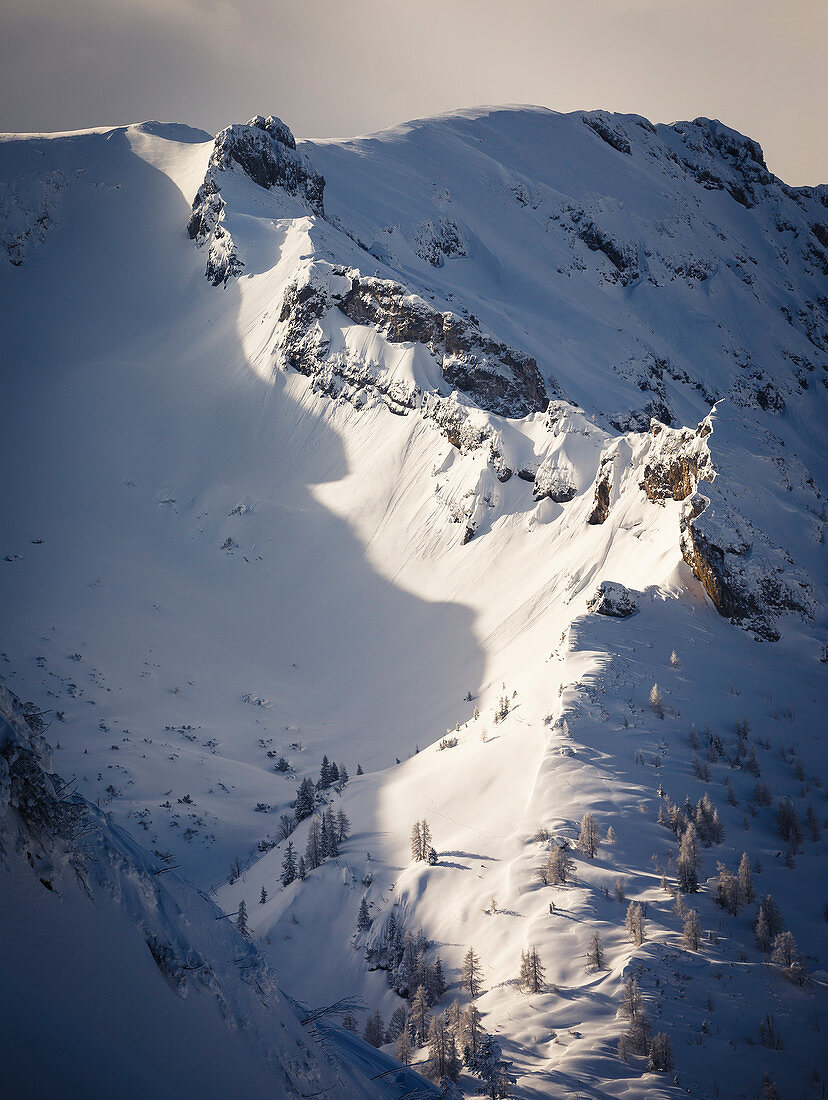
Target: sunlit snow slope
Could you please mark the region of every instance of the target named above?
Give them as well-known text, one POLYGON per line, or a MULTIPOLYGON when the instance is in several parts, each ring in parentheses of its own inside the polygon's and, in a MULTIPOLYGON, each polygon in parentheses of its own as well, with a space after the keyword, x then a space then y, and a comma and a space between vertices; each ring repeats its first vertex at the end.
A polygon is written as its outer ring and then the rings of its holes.
MULTIPOLYGON (((518 1095, 756 1095, 765 1069, 781 1090, 815 1095, 828 1072, 815 1026, 825 1011, 821 981, 796 987, 764 962, 751 933, 756 903, 732 918, 716 906, 705 880, 749 852, 759 894, 774 893, 813 973, 823 968, 823 841, 812 833, 788 859, 774 822, 779 797, 824 820, 826 370, 828 366, 828 190, 788 187, 768 173, 757 144, 710 120, 655 127, 639 117, 489 108, 422 121, 349 142, 299 142, 278 119, 260 117, 212 137, 184 126, 152 123, 106 131, 2 138, 0 149, 0 294, 7 310, 2 373, 4 492, 0 572, 5 678, 17 694, 50 709, 58 770, 160 858, 168 854, 230 913, 242 898, 284 990, 315 1005, 356 993, 387 1020, 402 1001, 364 957, 393 911, 439 949, 453 999, 465 950, 474 944, 484 962, 483 1024, 513 1061, 518 1095), (327 794, 353 821, 340 855, 283 889, 281 815, 292 817, 298 782, 318 775, 322 754, 347 767, 352 780, 327 794), (661 804, 707 794, 719 808, 725 839, 704 854, 698 907, 707 936, 705 953, 683 951, 675 903, 659 880, 675 885, 676 836, 656 820, 661 804), (637 972, 653 1027, 671 1034, 676 1070, 654 1076, 641 1056, 618 1057, 620 988, 637 972), (542 887, 536 874, 553 842, 576 839, 585 812, 618 838, 576 865, 575 886, 542 887), (637 613, 620 619, 587 610, 601 581, 624 585, 637 613), (620 874, 629 900, 648 903, 648 942, 634 946, 623 931, 627 904, 611 898, 620 874), (533 945, 545 961, 547 990, 529 996, 516 986, 521 950, 533 945), (411 864, 407 836, 417 819, 428 818, 440 862, 411 864), (607 969, 588 974, 583 957, 592 931, 605 939, 607 969), (759 1022, 770 1012, 784 1031, 785 1051, 760 1046, 759 1022), (353 939, 363 895, 373 928, 353 939), (663 719, 647 703, 656 680, 666 700, 663 719), (733 730, 748 719, 754 758, 733 730), (232 859, 247 869, 226 886, 232 859), (773 804, 756 801, 760 775, 773 804), (723 745, 712 757, 706 723, 723 745)), ((291 839, 303 851, 309 821, 291 839)))

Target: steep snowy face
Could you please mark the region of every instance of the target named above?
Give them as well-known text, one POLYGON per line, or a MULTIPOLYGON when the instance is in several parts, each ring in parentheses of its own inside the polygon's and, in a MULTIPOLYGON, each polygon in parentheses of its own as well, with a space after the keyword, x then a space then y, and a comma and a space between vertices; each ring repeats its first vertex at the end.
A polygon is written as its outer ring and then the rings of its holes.
MULTIPOLYGON (((721 403, 705 477, 724 476, 684 509, 682 553, 720 612, 774 639, 778 614, 814 615, 813 538, 822 536, 824 460, 812 443, 824 421, 828 338, 826 195, 824 189, 790 188, 769 174, 758 144, 711 120, 655 127, 642 118, 596 112, 568 117, 538 110, 473 112, 420 122, 348 143, 305 143, 302 147, 328 178, 328 216, 317 205, 302 270, 284 291, 272 359, 314 377, 327 392, 362 401, 366 392, 378 392, 406 410, 429 405, 422 395, 461 391, 479 408, 515 419, 544 409, 550 397, 578 403, 604 427, 620 432, 701 420, 714 403, 721 403), (419 345, 438 366, 423 378, 387 369, 395 345, 419 345), (808 517, 804 527, 779 536, 769 522, 768 495, 785 508, 792 493, 808 517), (372 362, 363 352, 366 326, 389 348, 372 362), (723 538, 723 529, 741 530, 740 538, 723 538)), ((674 500, 688 499, 700 477, 691 460, 677 458, 662 471, 674 500)), ((261 164, 247 146, 237 162, 258 189, 279 185, 266 157, 261 164)), ((248 190, 235 207, 238 219, 255 214, 256 187, 248 190)), ((195 202, 192 224, 200 224, 205 188, 218 188, 212 168, 195 202)), ((208 267, 208 277, 226 282, 238 257, 208 267)), ((652 468, 642 478, 649 500, 664 499, 652 468)), ((545 490, 543 469, 534 496, 561 497, 569 485, 545 490)), ((214 189, 211 200, 231 226, 234 212, 214 189)), ((281 188, 294 197, 299 189, 291 176, 281 188)), ((217 138, 216 151, 225 147, 231 128, 217 138)), ((499 477, 510 466, 497 454, 499 477)))

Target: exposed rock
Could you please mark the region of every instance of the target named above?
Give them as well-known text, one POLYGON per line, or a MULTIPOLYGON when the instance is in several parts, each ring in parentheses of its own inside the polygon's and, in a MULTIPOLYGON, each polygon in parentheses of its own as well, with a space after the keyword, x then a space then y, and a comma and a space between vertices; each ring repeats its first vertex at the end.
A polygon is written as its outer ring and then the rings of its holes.
POLYGON ((590 612, 618 618, 626 618, 636 612, 638 608, 634 595, 622 584, 609 581, 602 581, 595 593, 588 601, 587 607, 590 612))
POLYGON ((630 143, 619 125, 613 125, 605 112, 593 112, 582 116, 582 122, 596 133, 599 137, 613 148, 627 155, 632 155, 630 143))
POLYGON ((217 135, 204 180, 195 197, 188 226, 189 236, 200 246, 209 245, 206 275, 213 285, 226 284, 229 279, 239 274, 244 265, 238 254, 226 224, 226 204, 221 192, 222 174, 239 169, 256 184, 265 189, 279 188, 305 205, 314 214, 324 218, 323 194, 325 183, 324 178, 313 170, 305 157, 297 152, 294 138, 288 127, 276 117, 255 116, 248 124, 228 126, 217 135))
POLYGON ((694 493, 700 480, 711 480, 715 476, 706 439, 710 435, 711 425, 709 416, 694 430, 686 428, 677 430, 671 429, 655 420, 651 422, 650 432, 653 442, 648 459, 645 464, 642 487, 650 501, 661 502, 671 497, 675 502, 684 500, 694 493))
MULTIPOLYGON (((328 350, 314 321, 334 306, 355 323, 377 326, 391 343, 422 343, 441 365, 443 376, 450 385, 470 395, 479 407, 503 416, 518 417, 547 408, 548 399, 535 359, 490 337, 473 323, 450 312, 441 313, 400 284, 391 281, 365 277, 355 270, 336 268, 334 289, 324 280, 311 281, 301 287, 293 284, 285 293, 280 318, 287 326, 284 346, 287 363, 308 376, 318 374, 328 350)), ((334 365, 339 374, 348 371, 348 363, 334 365)), ((362 384, 378 385, 375 378, 361 377, 362 384)), ((419 395, 412 392, 409 402, 413 408, 419 395)), ((368 369, 361 365, 359 369, 366 375, 368 369)))
POLYGON ((21 266, 31 250, 44 242, 48 231, 54 224, 60 201, 60 193, 68 186, 61 170, 52 170, 40 174, 19 176, 13 180, 0 182, 0 250, 5 251, 12 265, 21 266))
POLYGON ((601 460, 595 486, 594 506, 587 522, 592 525, 603 524, 607 519, 610 508, 610 497, 612 482, 613 458, 605 455, 601 460))
POLYGON ((480 331, 476 324, 451 312, 439 312, 401 285, 390 281, 364 277, 350 271, 351 289, 336 304, 344 314, 357 323, 373 324, 382 329, 391 342, 418 342, 424 344, 441 364, 443 375, 448 383, 471 395, 480 407, 505 416, 518 417, 546 409, 549 400, 536 362, 532 357, 499 342, 480 331))
POLYGON ((697 493, 687 500, 681 522, 681 551, 684 559, 701 582, 720 614, 752 630, 762 639, 775 641, 781 636, 774 622, 778 615, 794 611, 810 619, 813 613, 813 597, 810 584, 796 569, 784 553, 734 509, 720 499, 712 507, 710 498, 697 493))

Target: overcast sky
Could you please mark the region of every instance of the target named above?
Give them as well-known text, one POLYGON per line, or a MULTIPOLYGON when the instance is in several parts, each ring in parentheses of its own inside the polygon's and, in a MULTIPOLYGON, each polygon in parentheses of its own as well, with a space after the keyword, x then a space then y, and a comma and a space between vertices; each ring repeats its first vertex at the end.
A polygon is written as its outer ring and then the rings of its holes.
POLYGON ((335 0, 0 0, 0 130, 63 130, 154 119, 182 121, 213 131, 258 112, 279 114, 300 137, 349 137, 426 114, 484 103, 535 103, 563 111, 596 108, 640 113, 658 122, 714 116, 762 143, 770 169, 792 185, 828 182, 828 99, 825 74, 828 37, 828 0, 335 0))

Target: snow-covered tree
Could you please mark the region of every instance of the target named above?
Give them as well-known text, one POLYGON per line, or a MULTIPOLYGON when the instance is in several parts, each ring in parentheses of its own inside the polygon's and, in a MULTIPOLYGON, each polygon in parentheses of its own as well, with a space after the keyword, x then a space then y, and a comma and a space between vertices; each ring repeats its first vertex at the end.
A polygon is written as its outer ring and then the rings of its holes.
POLYGON ((425 1044, 428 1034, 431 1016, 429 1010, 427 992, 423 986, 419 986, 411 1000, 409 1015, 409 1028, 413 1039, 419 1047, 425 1044))
POLYGON ((630 902, 625 919, 625 927, 630 938, 636 946, 641 945, 646 939, 644 924, 644 919, 642 906, 638 903, 630 902))
POLYGON ((732 915, 737 915, 740 907, 740 892, 737 878, 720 862, 717 866, 717 876, 714 882, 714 899, 719 906, 732 915))
POLYGON ((340 763, 338 766, 339 781, 340 785, 344 787, 348 782, 350 777, 346 767, 344 764, 340 763))
POLYGON ((407 1028, 403 1027, 396 1040, 395 1050, 397 1059, 405 1066, 409 1066, 412 1060, 414 1051, 414 1047, 407 1028))
POLYGON ((298 863, 297 870, 297 877, 300 881, 305 879, 307 875, 307 870, 305 862, 304 856, 300 856, 298 863))
POLYGON ((261 888, 260 901, 260 905, 266 904, 268 898, 268 894, 263 884, 261 888))
POLYGON ((597 826, 594 818, 591 813, 586 813, 581 820, 580 832, 577 843, 577 848, 589 858, 593 858, 597 852, 599 844, 599 835, 597 826))
POLYGON ((432 842, 430 830, 427 820, 423 820, 414 823, 410 835, 411 855, 413 860, 417 861, 428 860, 432 842))
POLYGON ((502 1056, 502 1050, 498 1042, 490 1034, 484 1034, 480 1041, 475 1059, 471 1069, 480 1078, 485 1086, 486 1095, 495 1100, 509 1095, 509 1087, 516 1079, 511 1073, 511 1063, 504 1060, 502 1056))
POLYGON ((473 947, 469 947, 463 961, 461 977, 461 984, 468 989, 470 996, 474 999, 481 993, 482 969, 479 957, 473 947))
POLYGON ((245 900, 241 900, 237 914, 235 925, 238 932, 248 938, 250 934, 247 922, 247 909, 245 900))
POLYGON ((288 840, 282 867, 281 881, 283 886, 287 886, 297 878, 297 869, 294 848, 292 841, 288 840))
POLYGON ((568 850, 565 844, 559 844, 555 842, 550 849, 546 865, 546 878, 549 885, 566 885, 574 870, 574 862, 568 855, 568 850))
POLYGON ((673 650, 670 657, 670 664, 672 668, 677 669, 681 668, 681 663, 679 658, 675 650, 673 650))
POLYGON ((650 706, 653 712, 658 718, 663 719, 665 714, 664 700, 657 683, 654 683, 651 689, 649 697, 650 706))
POLYGON ((804 962, 800 954, 793 934, 789 931, 783 931, 776 936, 773 942, 771 959, 782 968, 786 976, 800 985, 804 984, 807 976, 804 962))
POLYGON ((684 894, 698 891, 698 874, 701 864, 698 841, 695 825, 691 821, 685 829, 681 838, 677 870, 677 878, 679 890, 684 894))
POLYGON ((683 942, 684 946, 693 951, 698 952, 700 948, 702 929, 701 921, 697 910, 690 910, 687 914, 684 920, 683 931, 683 942))
POLYGON ((357 930, 361 932, 370 929, 372 922, 369 912, 366 898, 364 895, 360 903, 357 919, 357 930))
POLYGON ((481 1016, 475 1004, 471 1003, 462 1015, 461 1024, 461 1039, 464 1051, 464 1060, 467 1065, 472 1065, 476 1057, 480 1041, 484 1033, 481 1016))
POLYGON ((445 1077, 456 1077, 459 1068, 454 1037, 449 1029, 445 1015, 441 1014, 433 1017, 430 1022, 428 1036, 429 1062, 430 1060, 429 1073, 432 1079, 439 1080, 445 1077))
POLYGON ((674 1064, 672 1046, 669 1036, 665 1033, 658 1033, 651 1039, 648 1055, 648 1070, 655 1072, 666 1072, 672 1069, 674 1064))
POLYGON ((336 835, 338 843, 344 843, 348 838, 350 834, 351 822, 343 810, 339 809, 336 815, 336 835))

